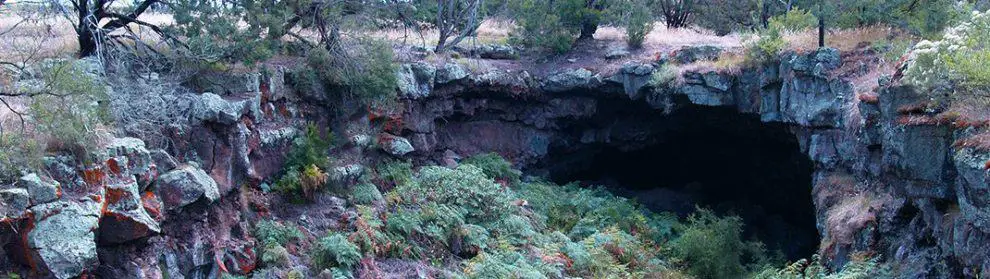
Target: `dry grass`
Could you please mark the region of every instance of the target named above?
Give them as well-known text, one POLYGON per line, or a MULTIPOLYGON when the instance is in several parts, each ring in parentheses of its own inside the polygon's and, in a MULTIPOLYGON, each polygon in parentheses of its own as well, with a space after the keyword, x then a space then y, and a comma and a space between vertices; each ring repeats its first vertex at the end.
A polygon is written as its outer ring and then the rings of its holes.
POLYGON ((711 72, 725 73, 735 75, 740 74, 744 65, 746 59, 744 53, 737 51, 728 51, 721 53, 717 60, 711 61, 698 61, 678 67, 682 75, 688 72, 702 73, 711 72))
MULTIPOLYGON (((829 30, 826 36, 826 45, 838 49, 843 52, 855 50, 861 43, 871 43, 886 40, 896 33, 893 28, 884 26, 872 26, 847 29, 839 29, 829 30)), ((789 48, 801 51, 818 49, 818 35, 817 30, 806 30, 797 32, 787 32, 783 35, 784 39, 788 42, 789 48)))
MULTIPOLYGON (((64 17, 53 15, 43 15, 24 13, 5 12, 0 15, 0 61, 13 61, 17 63, 26 63, 51 58, 60 58, 73 55, 79 48, 77 38, 71 22, 64 17)), ((146 43, 155 45, 161 38, 145 28, 132 24, 127 27, 146 43)), ((166 14, 149 13, 141 15, 139 19, 153 24, 162 25, 172 24, 174 20, 171 16, 166 14)), ((123 33, 122 29, 113 34, 123 33)))
MULTIPOLYGON (((417 33, 415 29, 400 29, 388 29, 377 31, 371 33, 372 37, 397 43, 415 45, 426 47, 433 49, 436 45, 440 34, 434 29, 423 29, 421 33, 417 33)), ((514 23, 508 21, 491 19, 486 19, 482 23, 477 31, 477 37, 467 38, 461 42, 462 45, 467 44, 507 44, 511 31, 514 27, 514 23)))

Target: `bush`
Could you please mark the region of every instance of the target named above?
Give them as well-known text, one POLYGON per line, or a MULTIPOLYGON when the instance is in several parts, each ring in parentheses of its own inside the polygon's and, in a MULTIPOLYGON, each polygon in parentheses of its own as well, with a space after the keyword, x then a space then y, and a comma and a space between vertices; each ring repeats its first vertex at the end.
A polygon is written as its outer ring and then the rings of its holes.
POLYGON ((110 119, 107 108, 108 100, 108 88, 102 81, 95 68, 100 66, 91 60, 78 60, 48 63, 41 66, 42 82, 44 88, 37 88, 41 94, 32 98, 29 112, 30 123, 46 142, 46 148, 52 151, 72 151, 80 159, 91 159, 84 157, 99 146, 99 138, 105 134, 103 125, 110 119))
POLYGON ((290 197, 293 201, 298 202, 312 199, 317 192, 324 188, 329 176, 322 170, 331 163, 326 154, 330 147, 330 140, 321 137, 315 125, 309 124, 304 135, 296 138, 290 151, 287 155, 284 167, 286 173, 274 184, 274 190, 290 197))
POLYGON ((263 264, 271 266, 285 266, 289 264, 290 259, 289 254, 285 247, 289 242, 301 240, 303 237, 302 233, 295 227, 291 225, 287 226, 277 222, 269 220, 263 220, 256 224, 254 232, 254 237, 258 239, 261 258, 263 264))
POLYGON ((654 21, 648 8, 643 5, 634 5, 629 13, 630 13, 628 21, 629 21, 626 25, 627 44, 633 48, 641 48, 646 36, 652 31, 654 26, 654 21))
POLYGON ((798 8, 793 8, 792 10, 784 14, 773 17, 769 20, 769 25, 781 29, 779 30, 794 31, 802 31, 818 26, 818 18, 809 11, 798 8))
POLYGON ((359 204, 371 204, 376 201, 382 200, 383 198, 381 193, 375 185, 370 183, 360 183, 352 187, 350 197, 353 202, 359 204))
POLYGON ((396 97, 397 79, 396 75, 397 67, 393 60, 394 55, 391 47, 384 42, 369 40, 360 40, 348 46, 346 50, 339 50, 332 53, 324 48, 312 48, 307 55, 307 63, 314 72, 317 78, 327 86, 326 94, 337 93, 345 93, 340 96, 328 96, 332 100, 342 100, 355 99, 364 103, 386 102, 396 97))
POLYGON ((461 162, 463 164, 469 164, 479 168, 491 179, 508 181, 508 182, 513 183, 518 181, 521 175, 520 171, 513 169, 511 163, 504 159, 496 153, 486 153, 473 156, 466 159, 461 162))
POLYGON ((343 234, 334 233, 322 238, 316 244, 311 254, 313 262, 313 266, 320 270, 324 269, 339 268, 349 269, 355 266, 362 257, 357 246, 349 241, 343 234))
POLYGON ((903 72, 906 82, 920 87, 924 90, 934 93, 952 92, 954 97, 959 97, 971 100, 980 100, 990 88, 990 67, 986 67, 985 63, 986 59, 990 59, 990 12, 986 13, 975 12, 968 22, 947 30, 944 39, 935 42, 925 41, 918 43, 910 54, 908 68, 903 72))
POLYGON ((760 33, 758 39, 750 41, 746 43, 746 61, 751 64, 756 64, 763 63, 774 60, 784 47, 786 47, 787 43, 781 35, 781 27, 772 24, 770 27, 760 33))
POLYGON ((753 279, 829 279, 833 278, 842 279, 876 279, 895 278, 892 274, 890 267, 885 264, 881 264, 878 257, 866 258, 859 258, 855 257, 837 272, 830 272, 829 269, 822 265, 821 260, 818 255, 814 255, 810 261, 803 259, 779 269, 769 266, 753 274, 753 279))
POLYGON ((570 50, 577 35, 573 20, 577 19, 576 15, 580 9, 583 9, 583 4, 573 0, 554 1, 532 0, 519 0, 511 2, 516 15, 516 21, 517 27, 513 31, 511 39, 513 43, 524 45, 558 53, 563 53, 570 50))
POLYGON ((677 79, 680 73, 676 66, 666 63, 653 73, 648 83, 651 86, 655 88, 674 88, 674 83, 677 79))
POLYGON ((674 255, 685 264, 689 273, 700 278, 738 278, 746 271, 742 260, 747 254, 752 258, 763 258, 762 244, 757 242, 743 242, 741 236, 743 223, 741 218, 733 216, 719 218, 713 212, 703 209, 699 209, 689 217, 687 224, 680 228, 681 233, 679 237, 671 242, 671 248, 674 255))

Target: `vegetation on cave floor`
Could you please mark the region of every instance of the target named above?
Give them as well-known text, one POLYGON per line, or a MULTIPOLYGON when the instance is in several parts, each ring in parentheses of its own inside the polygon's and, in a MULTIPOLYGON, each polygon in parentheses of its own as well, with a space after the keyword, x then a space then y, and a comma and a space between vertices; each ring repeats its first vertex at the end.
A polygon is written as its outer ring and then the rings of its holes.
POLYGON ((443 278, 718 278, 877 278, 886 270, 870 257, 854 261, 840 274, 831 274, 814 259, 783 265, 783 259, 770 257, 761 243, 742 239, 743 220, 734 216, 720 216, 703 208, 683 220, 671 213, 650 212, 628 199, 616 196, 601 188, 582 188, 576 184, 558 185, 530 177, 522 179, 519 171, 496 154, 484 154, 465 159, 455 168, 427 165, 415 170, 409 162, 393 161, 382 163, 364 181, 345 188, 338 186, 330 191, 349 198, 346 221, 337 228, 306 239, 293 222, 266 220, 258 222, 254 233, 262 265, 254 274, 260 278, 270 275, 287 276, 303 274, 295 268, 304 267, 340 278, 359 275, 363 278, 383 276, 378 265, 391 259, 400 259, 430 265, 443 278), (382 194, 378 189, 391 189, 382 194))

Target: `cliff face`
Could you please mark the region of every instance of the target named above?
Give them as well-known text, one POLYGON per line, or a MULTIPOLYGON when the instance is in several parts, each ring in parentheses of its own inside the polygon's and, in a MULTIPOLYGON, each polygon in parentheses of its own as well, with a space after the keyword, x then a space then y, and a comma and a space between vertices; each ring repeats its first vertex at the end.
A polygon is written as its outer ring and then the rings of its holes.
MULTIPOLYGON (((776 63, 731 74, 711 72, 685 72, 679 85, 649 83, 658 64, 628 64, 612 76, 604 76, 581 69, 567 69, 545 77, 530 77, 526 72, 492 72, 418 87, 430 89, 405 96, 406 111, 399 117, 404 125, 394 133, 409 139, 416 151, 409 154, 421 162, 442 163, 461 156, 495 151, 537 174, 558 174, 562 171, 584 171, 595 157, 587 149, 607 147, 614 152, 635 151, 663 142, 682 125, 701 120, 674 120, 681 110, 731 109, 743 118, 751 114, 767 126, 783 126, 815 167, 810 190, 821 244, 818 252, 836 268, 858 255, 880 255, 906 276, 946 278, 986 276, 990 270, 988 232, 987 174, 985 165, 990 153, 952 144, 974 132, 974 128, 958 129, 943 121, 908 121, 932 116, 908 113, 904 108, 925 101, 926 97, 909 86, 885 79, 875 93, 879 99, 858 98, 853 86, 838 73, 843 65, 838 51, 826 49, 807 54, 786 53, 776 63)), ((755 132, 760 128, 734 121, 718 120, 724 125, 755 132)), ((720 166, 712 165, 709 174, 718 175, 720 166)), ((422 84, 434 81, 410 79, 422 84)))
MULTIPOLYGON (((346 141, 334 154, 338 168, 330 170, 331 179, 345 179, 384 157, 408 158, 419 164, 451 165, 464 156, 495 151, 531 173, 561 180, 598 175, 597 168, 637 166, 633 171, 606 173, 613 176, 642 175, 644 180, 665 179, 676 175, 713 177, 700 187, 722 183, 703 194, 740 203, 758 201, 759 210, 782 213, 785 225, 766 225, 778 232, 762 232, 765 239, 798 239, 822 255, 835 268, 853 257, 879 255, 906 278, 948 278, 990 276, 990 199, 986 168, 990 153, 957 142, 976 133, 976 128, 958 128, 912 107, 927 100, 926 94, 884 78, 874 98, 858 98, 852 84, 841 76, 843 62, 836 50, 825 49, 808 54, 784 53, 780 61, 734 73, 684 72, 672 81, 655 82, 654 75, 664 62, 626 64, 617 72, 605 75, 584 69, 566 69, 537 78, 524 71, 499 70, 474 74, 458 65, 406 64, 399 71, 400 108, 386 111, 357 110, 332 118, 321 88, 291 88, 291 78, 277 67, 261 74, 203 75, 193 87, 213 93, 194 95, 187 129, 171 129, 164 149, 149 149, 138 139, 117 139, 97 163, 78 164, 59 157, 47 158, 45 175, 25 176, 15 189, 0 190, 0 225, 0 239, 10 239, 2 248, 10 261, 0 261, 0 268, 12 268, 13 262, 44 275, 67 278, 83 274, 118 277, 214 278, 220 270, 242 275, 252 271, 257 260, 248 222, 276 215, 295 218, 314 230, 329 228, 344 214, 341 199, 329 198, 312 207, 290 205, 275 194, 261 192, 276 177, 294 137, 305 122, 328 127, 346 141), (718 157, 710 161, 675 161, 694 157, 718 157), (813 227, 811 234, 789 233, 806 227, 813 227), (735 158, 757 158, 750 161, 719 162, 735 158), (65 254, 47 247, 70 247, 65 254), (694 140, 687 135, 703 135, 711 138, 694 140), (723 185, 739 181, 734 189, 723 185)), ((680 196, 640 188, 631 192, 642 200, 677 203, 680 196)), ((797 248, 787 254, 805 257, 809 251, 797 248)))

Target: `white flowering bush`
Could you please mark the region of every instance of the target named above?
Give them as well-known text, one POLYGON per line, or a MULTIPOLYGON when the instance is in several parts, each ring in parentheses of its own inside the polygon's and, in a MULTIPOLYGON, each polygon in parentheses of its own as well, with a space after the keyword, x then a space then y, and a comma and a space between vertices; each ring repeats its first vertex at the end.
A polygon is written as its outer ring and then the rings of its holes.
POLYGON ((990 12, 974 12, 969 20, 946 31, 942 41, 923 41, 918 43, 910 54, 908 66, 904 73, 907 82, 928 90, 936 90, 944 88, 962 89, 955 92, 968 92, 985 91, 990 85, 990 54, 990 12))

